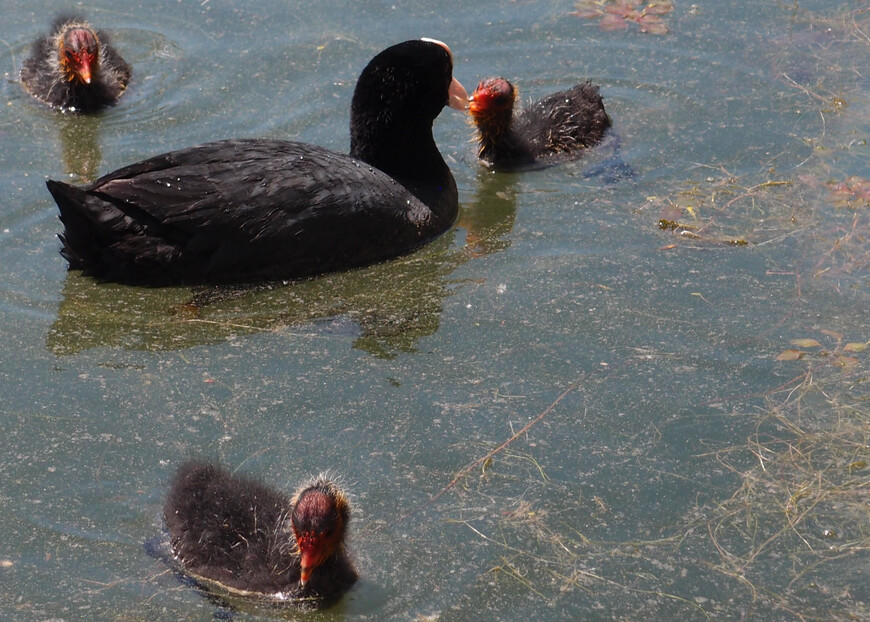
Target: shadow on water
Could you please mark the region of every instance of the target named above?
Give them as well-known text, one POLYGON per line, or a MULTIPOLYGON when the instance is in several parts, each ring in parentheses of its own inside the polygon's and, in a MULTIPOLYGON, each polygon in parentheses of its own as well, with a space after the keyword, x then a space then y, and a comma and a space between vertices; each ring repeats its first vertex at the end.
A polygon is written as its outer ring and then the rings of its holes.
POLYGON ((174 350, 216 343, 246 335, 269 332, 314 339, 352 335, 354 348, 388 359, 399 353, 415 351, 419 339, 437 332, 444 300, 460 282, 450 278, 453 271, 469 260, 501 252, 510 245, 509 235, 515 221, 516 205, 515 177, 482 171, 473 203, 461 210, 457 227, 465 232, 465 245, 456 249, 454 231, 413 254, 362 269, 300 281, 252 286, 150 289, 98 282, 75 271, 67 275, 57 316, 48 333, 45 346, 56 355, 67 355, 98 347, 123 348, 133 350, 174 350))

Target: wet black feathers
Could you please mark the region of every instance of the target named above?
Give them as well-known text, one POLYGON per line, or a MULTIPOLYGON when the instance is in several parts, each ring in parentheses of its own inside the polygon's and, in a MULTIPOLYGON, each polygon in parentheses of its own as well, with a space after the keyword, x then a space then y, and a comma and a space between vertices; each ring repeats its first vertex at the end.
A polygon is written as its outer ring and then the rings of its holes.
POLYGON ((99 279, 150 285, 241 282, 287 279, 364 265, 406 253, 447 230, 458 213, 458 198, 455 183, 432 138, 432 120, 446 103, 451 61, 443 46, 421 42, 405 42, 387 50, 410 48, 411 56, 424 55, 423 66, 441 68, 433 74, 409 71, 397 82, 372 79, 390 72, 376 68, 379 62, 392 62, 393 54, 378 55, 363 73, 355 91, 366 104, 353 107, 351 125, 376 129, 370 132, 354 132, 354 158, 309 144, 270 140, 227 140, 167 153, 120 169, 81 189, 53 180, 47 184, 58 205, 64 226, 62 254, 71 266, 99 279), (420 98, 432 97, 438 95, 426 114, 419 114, 420 98), (376 91, 389 112, 376 108, 371 98, 376 91))
POLYGON ((271 489, 256 480, 234 475, 222 467, 208 462, 192 461, 182 465, 173 478, 164 508, 164 517, 169 534, 172 552, 186 573, 221 584, 231 589, 267 596, 281 594, 282 598, 317 599, 327 602, 346 592, 357 580, 356 572, 342 549, 316 569, 308 583, 303 587, 299 585, 300 565, 290 521, 293 506, 291 499, 282 493, 271 489))

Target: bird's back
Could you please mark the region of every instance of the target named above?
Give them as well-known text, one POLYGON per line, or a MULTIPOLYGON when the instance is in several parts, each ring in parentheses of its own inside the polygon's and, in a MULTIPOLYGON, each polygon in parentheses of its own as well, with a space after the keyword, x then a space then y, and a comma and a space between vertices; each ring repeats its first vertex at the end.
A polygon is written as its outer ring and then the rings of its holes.
POLYGON ((605 110, 598 87, 588 82, 576 85, 570 89, 552 94, 539 100, 523 111, 516 123, 516 132, 526 138, 530 147, 537 157, 542 157, 575 152, 594 145, 601 141, 606 131, 611 125, 611 121, 605 110))
POLYGON ((369 165, 323 148, 289 141, 255 140, 226 140, 168 153, 119 169, 81 190, 59 182, 49 182, 65 225, 63 253, 71 265, 99 278, 155 284, 170 282, 215 282, 290 278, 368 263, 405 252, 425 241, 432 211, 394 180, 369 165))
POLYGON ((299 568, 292 550, 292 535, 286 522, 290 506, 289 499, 255 481, 233 476, 222 468, 206 463, 193 462, 183 466, 174 478, 164 509, 164 515, 173 553, 189 573, 234 589, 263 593, 281 592, 299 580, 299 568))

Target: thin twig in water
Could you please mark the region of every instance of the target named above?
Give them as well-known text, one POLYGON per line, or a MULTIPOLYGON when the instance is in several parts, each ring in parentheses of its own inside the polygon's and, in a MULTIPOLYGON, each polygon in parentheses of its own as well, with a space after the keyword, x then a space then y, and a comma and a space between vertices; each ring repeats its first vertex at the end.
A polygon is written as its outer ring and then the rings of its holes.
POLYGON ((0 43, 3 43, 9 50, 11 57, 13 68, 13 74, 17 80, 19 71, 18 69, 15 56, 15 52, 12 46, 4 39, 0 39, 0 43))
POLYGON ((477 467, 505 449, 545 417, 569 394, 578 388, 584 379, 581 377, 562 392, 551 404, 519 430, 514 433, 500 445, 483 456, 463 467, 444 488, 424 502, 412 508, 400 516, 400 520, 404 520, 437 500, 456 485, 460 480, 477 467))

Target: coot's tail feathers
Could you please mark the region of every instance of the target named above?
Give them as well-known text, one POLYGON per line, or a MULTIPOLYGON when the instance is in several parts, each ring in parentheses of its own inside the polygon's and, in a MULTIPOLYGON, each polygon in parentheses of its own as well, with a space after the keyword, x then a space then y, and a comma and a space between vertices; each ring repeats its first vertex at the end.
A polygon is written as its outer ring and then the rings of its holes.
POLYGON ((69 263, 70 269, 81 269, 87 272, 100 272, 109 266, 117 265, 111 249, 112 245, 131 233, 138 225, 120 209, 111 203, 82 188, 76 187, 59 181, 47 180, 47 186, 60 210, 60 218, 64 226, 64 231, 59 237, 63 245, 60 253, 69 263))
POLYGON ((92 262, 95 250, 102 245, 98 231, 87 209, 88 195, 82 190, 69 184, 49 179, 46 184, 60 210, 60 219, 64 225, 64 232, 58 236, 62 243, 61 255, 68 261, 71 269, 81 268, 92 262))

